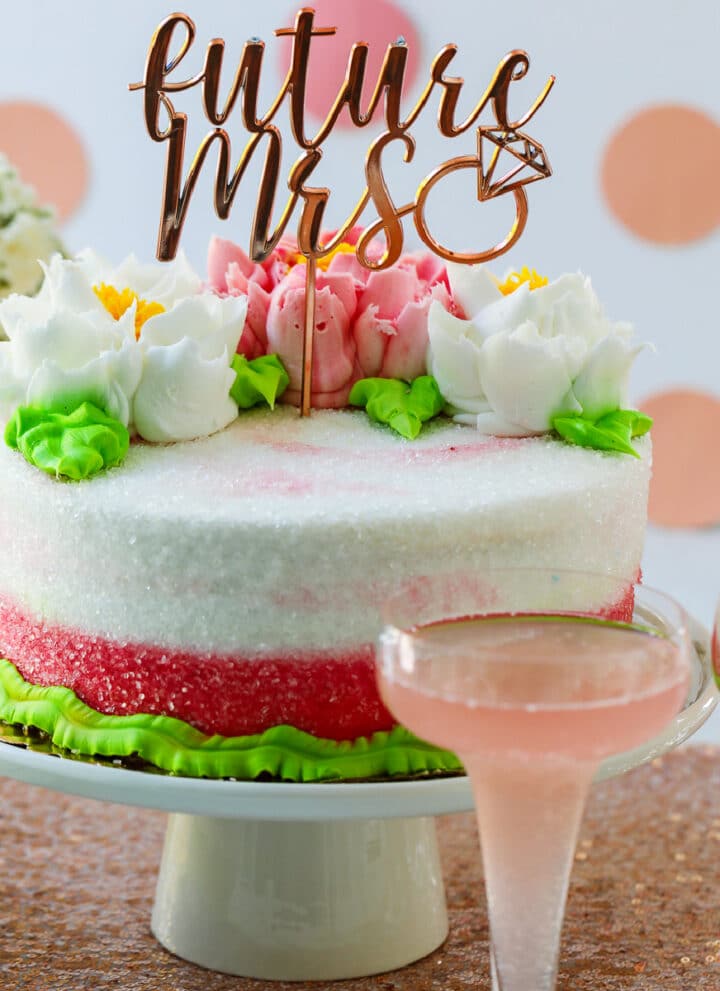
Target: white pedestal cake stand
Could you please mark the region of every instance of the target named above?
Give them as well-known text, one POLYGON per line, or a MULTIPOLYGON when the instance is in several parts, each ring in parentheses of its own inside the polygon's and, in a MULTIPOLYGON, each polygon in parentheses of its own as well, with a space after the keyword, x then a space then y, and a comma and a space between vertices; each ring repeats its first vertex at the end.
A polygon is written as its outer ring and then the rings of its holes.
MULTIPOLYGON (((268 980, 332 980, 370 975, 402 967, 436 949, 446 938, 448 927, 443 882, 432 816, 472 809, 471 791, 465 777, 415 781, 344 784, 295 784, 201 780, 168 776, 60 758, 0 742, 0 774, 45 787, 90 798, 163 810, 170 813, 152 918, 152 933, 174 954, 213 970, 268 980)), ((696 625, 692 687, 685 708, 663 734, 642 747, 605 762, 598 777, 614 776, 676 747, 700 727, 719 700, 710 667, 708 635, 696 625)))

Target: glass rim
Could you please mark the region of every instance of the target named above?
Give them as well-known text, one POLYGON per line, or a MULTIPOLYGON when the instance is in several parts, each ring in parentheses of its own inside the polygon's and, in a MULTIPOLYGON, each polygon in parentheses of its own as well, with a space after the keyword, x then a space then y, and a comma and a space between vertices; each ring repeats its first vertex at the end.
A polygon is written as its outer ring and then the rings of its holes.
MULTIPOLYGON (((658 598, 674 615, 670 617, 671 635, 690 638, 690 616, 684 606, 672 595, 636 578, 628 580, 626 576, 615 572, 597 571, 586 569, 559 568, 539 566, 527 566, 507 567, 475 568, 471 573, 478 578, 498 576, 521 576, 544 575, 570 579, 574 577, 612 582, 626 590, 632 589, 635 595, 639 592, 658 598)), ((408 579, 404 589, 398 589, 381 605, 382 633, 393 631, 411 636, 422 626, 422 622, 399 622, 399 614, 411 612, 407 599, 408 592, 418 585, 420 580, 408 579)), ((537 610, 522 610, 493 613, 476 613, 477 618, 494 615, 498 618, 525 615, 562 615, 562 611, 537 610)), ((568 611, 568 615, 584 615, 579 611, 568 611)), ((585 615, 592 616, 589 610, 585 615)))

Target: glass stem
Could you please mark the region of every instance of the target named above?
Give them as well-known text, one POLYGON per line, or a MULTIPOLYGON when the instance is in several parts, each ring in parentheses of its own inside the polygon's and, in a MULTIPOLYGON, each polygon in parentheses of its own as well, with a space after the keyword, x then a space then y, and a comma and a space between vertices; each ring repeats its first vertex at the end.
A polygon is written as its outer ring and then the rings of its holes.
POLYGON ((482 850, 491 938, 491 966, 494 991, 553 991, 556 979, 561 931, 569 880, 578 832, 595 765, 554 758, 530 759, 526 756, 497 759, 493 757, 464 757, 464 762, 473 786, 482 850))

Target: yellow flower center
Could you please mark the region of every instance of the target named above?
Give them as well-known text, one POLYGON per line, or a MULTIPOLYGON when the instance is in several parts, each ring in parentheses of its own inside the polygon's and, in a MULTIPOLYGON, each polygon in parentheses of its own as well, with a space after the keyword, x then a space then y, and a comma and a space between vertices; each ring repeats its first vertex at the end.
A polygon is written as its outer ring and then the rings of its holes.
MULTIPOLYGON (((333 258, 339 254, 354 254, 357 247, 346 242, 341 242, 326 255, 316 261, 317 268, 323 271, 327 270, 333 258)), ((302 264, 306 262, 306 257, 298 253, 293 260, 289 256, 288 261, 292 264, 302 264)))
POLYGON ((142 299, 128 287, 120 290, 113 286, 102 283, 93 287, 94 292, 103 305, 115 320, 119 320, 133 304, 137 304, 135 319, 135 335, 138 340, 143 327, 146 321, 154 316, 165 312, 165 307, 157 302, 142 299))
POLYGON ((535 269, 529 269, 526 265, 519 271, 511 272, 504 281, 498 283, 498 287, 503 295, 508 295, 512 293, 522 285, 528 283, 530 291, 540 288, 548 284, 548 278, 538 274, 535 269))

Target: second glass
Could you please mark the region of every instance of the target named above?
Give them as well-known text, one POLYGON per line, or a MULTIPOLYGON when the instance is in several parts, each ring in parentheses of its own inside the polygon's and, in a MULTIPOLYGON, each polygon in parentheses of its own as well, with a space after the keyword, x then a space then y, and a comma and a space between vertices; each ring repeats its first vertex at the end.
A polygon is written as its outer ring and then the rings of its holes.
POLYGON ((459 754, 472 783, 481 841, 491 935, 491 966, 495 991, 551 991, 555 987, 561 926, 577 835, 590 783, 602 759, 637 746, 659 733, 683 706, 690 678, 691 645, 684 611, 668 597, 642 586, 628 586, 607 575, 518 569, 463 577, 433 589, 432 583, 408 588, 389 607, 379 649, 379 679, 382 696, 398 720, 422 738, 459 754))

